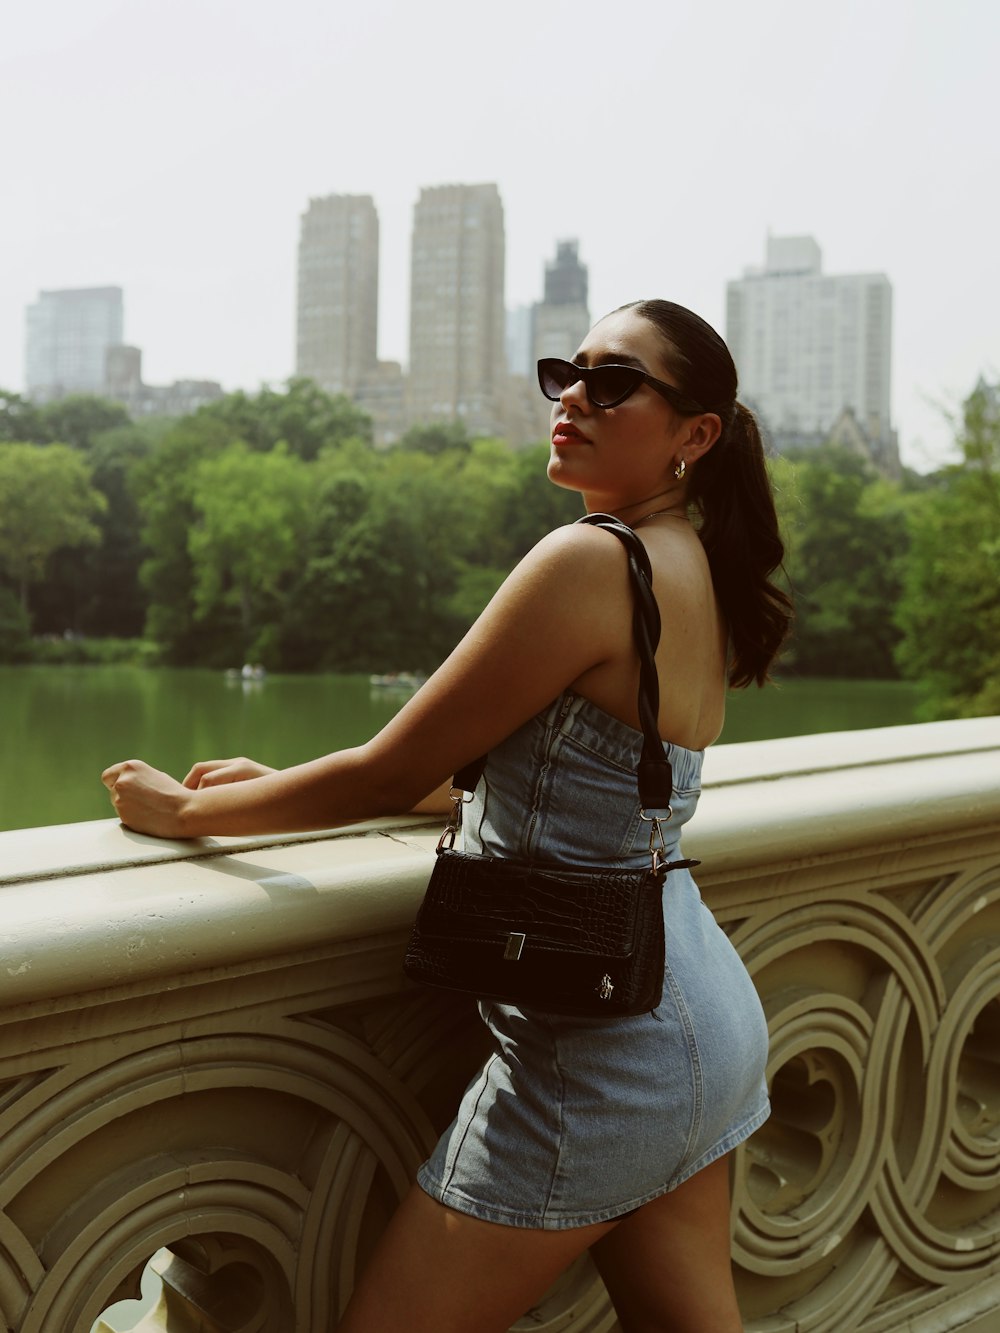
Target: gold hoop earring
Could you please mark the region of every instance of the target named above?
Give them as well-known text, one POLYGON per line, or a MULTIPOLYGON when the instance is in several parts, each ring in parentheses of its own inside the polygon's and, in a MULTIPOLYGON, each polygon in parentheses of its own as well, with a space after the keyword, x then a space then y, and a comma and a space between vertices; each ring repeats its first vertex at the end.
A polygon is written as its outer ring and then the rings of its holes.
POLYGON ((673 469, 673 473, 676 479, 680 480, 686 475, 686 464, 685 460, 682 456, 679 461, 673 469))

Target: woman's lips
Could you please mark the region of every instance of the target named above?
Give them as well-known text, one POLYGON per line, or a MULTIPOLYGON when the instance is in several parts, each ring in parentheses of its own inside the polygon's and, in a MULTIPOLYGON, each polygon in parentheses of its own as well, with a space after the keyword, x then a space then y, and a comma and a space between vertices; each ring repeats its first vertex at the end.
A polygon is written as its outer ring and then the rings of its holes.
POLYGON ((554 445, 581 443, 589 442, 585 435, 569 422, 558 422, 552 430, 552 441, 554 445))

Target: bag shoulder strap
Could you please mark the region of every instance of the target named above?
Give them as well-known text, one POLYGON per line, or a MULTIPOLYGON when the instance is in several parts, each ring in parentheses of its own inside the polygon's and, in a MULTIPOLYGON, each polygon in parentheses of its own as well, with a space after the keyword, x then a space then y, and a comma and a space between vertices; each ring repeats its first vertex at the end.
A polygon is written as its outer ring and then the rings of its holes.
MULTIPOLYGON (((620 520, 608 514, 595 513, 586 515, 579 522, 600 527, 616 536, 626 548, 634 600, 633 617, 633 636, 640 660, 640 676, 638 694, 638 710, 643 736, 643 744, 637 771, 637 779, 640 802, 644 810, 665 809, 669 807, 673 789, 671 766, 666 757, 658 731, 659 687, 654 655, 660 638, 661 626, 659 611, 652 589, 652 571, 645 547, 635 532, 620 520)), ((453 782, 455 788, 468 792, 475 791, 488 757, 484 755, 456 772, 453 782)))

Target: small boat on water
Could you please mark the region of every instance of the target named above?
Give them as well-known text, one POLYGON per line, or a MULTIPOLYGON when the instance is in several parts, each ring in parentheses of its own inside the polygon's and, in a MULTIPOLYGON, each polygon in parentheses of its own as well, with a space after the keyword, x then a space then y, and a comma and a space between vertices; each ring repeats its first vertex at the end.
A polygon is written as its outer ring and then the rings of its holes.
POLYGON ((263 664, 255 664, 245 663, 240 669, 232 668, 227 669, 225 673, 226 679, 230 681, 261 682, 267 678, 267 672, 263 664))
POLYGON ((426 678, 422 673, 404 672, 394 672, 383 674, 373 674, 369 676, 370 685, 375 688, 415 691, 425 682, 426 678))

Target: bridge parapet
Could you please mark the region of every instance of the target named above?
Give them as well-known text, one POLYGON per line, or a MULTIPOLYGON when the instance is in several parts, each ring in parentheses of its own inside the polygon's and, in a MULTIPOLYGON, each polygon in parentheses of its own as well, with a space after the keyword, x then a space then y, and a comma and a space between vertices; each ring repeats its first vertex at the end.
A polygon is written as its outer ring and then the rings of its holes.
MULTIPOLYGON (((402 949, 430 868, 437 828, 412 818, 375 821, 327 834, 167 843, 129 833, 112 820, 0 834, 0 1327, 16 1333, 85 1333, 111 1329, 323 1333, 334 1328, 363 1258, 446 1121, 484 1046, 471 1004, 409 989, 398 972, 402 949)), ((1000 1298, 1000 718, 724 746, 708 754, 703 803, 684 840, 706 898, 748 964, 769 1015, 773 1117, 734 1157, 733 1254, 748 1333, 928 1333, 950 1329, 996 1333, 1000 1298)), ((601 1333, 617 1327, 594 1269, 582 1260, 519 1328, 601 1333)))

